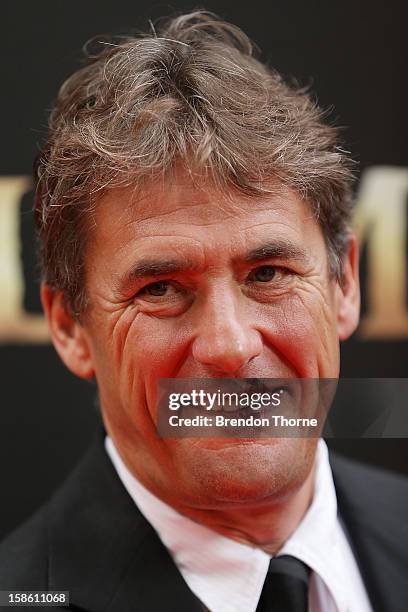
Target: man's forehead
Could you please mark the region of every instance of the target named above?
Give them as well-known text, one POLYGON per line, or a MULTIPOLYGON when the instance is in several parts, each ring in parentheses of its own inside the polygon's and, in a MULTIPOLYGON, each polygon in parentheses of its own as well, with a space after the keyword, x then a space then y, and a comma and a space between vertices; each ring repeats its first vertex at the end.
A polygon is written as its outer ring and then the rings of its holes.
POLYGON ((203 271, 207 265, 223 265, 228 262, 237 265, 270 259, 297 262, 307 267, 315 257, 321 258, 323 252, 321 230, 309 207, 295 192, 283 187, 273 193, 250 197, 230 193, 228 197, 213 189, 196 188, 191 182, 179 181, 149 187, 142 194, 133 188, 111 190, 101 201, 91 248, 98 258, 103 257, 114 270, 118 287, 125 287, 141 278, 158 276, 187 270, 203 271))
POLYGON ((105 225, 112 232, 113 226, 125 228, 128 224, 136 224, 139 228, 150 223, 162 222, 167 225, 173 222, 209 225, 226 220, 240 220, 245 218, 247 223, 253 219, 255 223, 257 216, 271 214, 271 220, 276 213, 281 219, 285 217, 303 221, 314 218, 310 208, 295 191, 283 185, 275 185, 270 192, 259 195, 248 196, 235 191, 223 192, 211 186, 197 185, 185 178, 166 182, 159 181, 140 190, 133 186, 111 190, 104 195, 96 206, 95 223, 102 231, 105 225))

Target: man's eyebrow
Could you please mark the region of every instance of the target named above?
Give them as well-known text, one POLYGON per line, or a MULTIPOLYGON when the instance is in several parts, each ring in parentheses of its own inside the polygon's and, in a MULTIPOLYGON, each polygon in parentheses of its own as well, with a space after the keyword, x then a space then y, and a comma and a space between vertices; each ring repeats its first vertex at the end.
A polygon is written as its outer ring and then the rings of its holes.
POLYGON ((310 258, 306 250, 290 242, 282 240, 277 240, 275 241, 268 242, 253 249, 246 254, 245 258, 245 262, 250 263, 264 260, 270 258, 275 258, 293 260, 301 262, 309 262, 310 258))
MULTIPOLYGON (((163 260, 151 258, 147 258, 139 261, 135 264, 121 276, 115 280, 115 289, 120 293, 124 292, 139 280, 146 278, 150 278, 196 270, 197 266, 189 259, 169 259, 163 260)), ((288 259, 307 262, 310 259, 305 250, 289 242, 279 240, 266 243, 249 251, 244 258, 245 262, 250 263, 267 259, 272 258, 288 259)), ((235 259, 241 259, 240 256, 235 259)))
POLYGON ((158 277, 169 274, 173 274, 196 269, 191 260, 187 259, 181 259, 177 260, 173 259, 167 260, 162 260, 149 258, 141 260, 135 264, 121 276, 116 280, 115 284, 118 291, 122 292, 133 285, 137 281, 146 278, 151 278, 158 277))

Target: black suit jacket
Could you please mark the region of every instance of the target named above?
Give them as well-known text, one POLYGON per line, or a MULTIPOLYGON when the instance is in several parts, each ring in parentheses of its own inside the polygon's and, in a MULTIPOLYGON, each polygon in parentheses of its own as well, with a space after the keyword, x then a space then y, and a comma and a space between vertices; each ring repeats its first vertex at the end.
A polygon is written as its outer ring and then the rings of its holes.
MULTIPOLYGON (((97 439, 75 470, 47 504, 26 523, 5 540, 0 547, 0 590, 69 590, 72 609, 96 612, 201 612, 201 605, 189 589, 167 551, 150 525, 139 512, 121 483, 103 447, 103 434, 98 434, 97 439)), ((331 461, 341 517, 348 533, 373 607, 376 612, 406 612, 408 608, 408 482, 406 478, 368 467, 331 454, 331 461)))

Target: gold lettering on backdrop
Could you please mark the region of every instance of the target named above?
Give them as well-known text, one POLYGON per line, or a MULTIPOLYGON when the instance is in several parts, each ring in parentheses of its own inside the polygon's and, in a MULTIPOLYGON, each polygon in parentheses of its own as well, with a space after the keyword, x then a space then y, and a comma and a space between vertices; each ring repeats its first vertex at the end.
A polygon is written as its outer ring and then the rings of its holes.
POLYGON ((8 177, 0 177, 0 313, 0 343, 42 343, 50 341, 45 319, 42 315, 26 313, 23 308, 24 286, 24 279, 21 261, 20 228, 20 202, 23 195, 30 188, 30 178, 25 176, 12 176, 8 177))
POLYGON ((408 268, 406 249, 408 178, 408 168, 379 166, 367 169, 362 176, 358 192, 354 226, 361 244, 367 243, 367 276, 366 280, 367 298, 367 312, 361 322, 359 329, 360 336, 364 339, 397 339, 408 338, 407 282, 408 268))

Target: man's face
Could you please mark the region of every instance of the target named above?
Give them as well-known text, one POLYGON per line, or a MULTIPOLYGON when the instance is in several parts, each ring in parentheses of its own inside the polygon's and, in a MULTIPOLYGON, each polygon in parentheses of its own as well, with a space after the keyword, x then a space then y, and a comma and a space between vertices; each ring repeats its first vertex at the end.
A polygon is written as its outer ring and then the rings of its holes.
POLYGON ((199 507, 227 507, 239 503, 257 504, 273 497, 278 499, 299 486, 312 468, 316 439, 260 439, 252 441, 190 438, 173 440, 158 438, 155 426, 156 385, 159 378, 241 377, 246 378, 304 378, 337 377, 339 370, 339 304, 343 292, 329 274, 327 250, 321 229, 307 205, 292 191, 282 188, 279 193, 247 199, 236 195, 227 200, 214 191, 199 190, 185 178, 147 192, 137 200, 132 189, 113 190, 99 201, 86 255, 86 283, 91 306, 82 323, 100 393, 103 416, 108 431, 129 468, 148 487, 167 501, 199 507))

